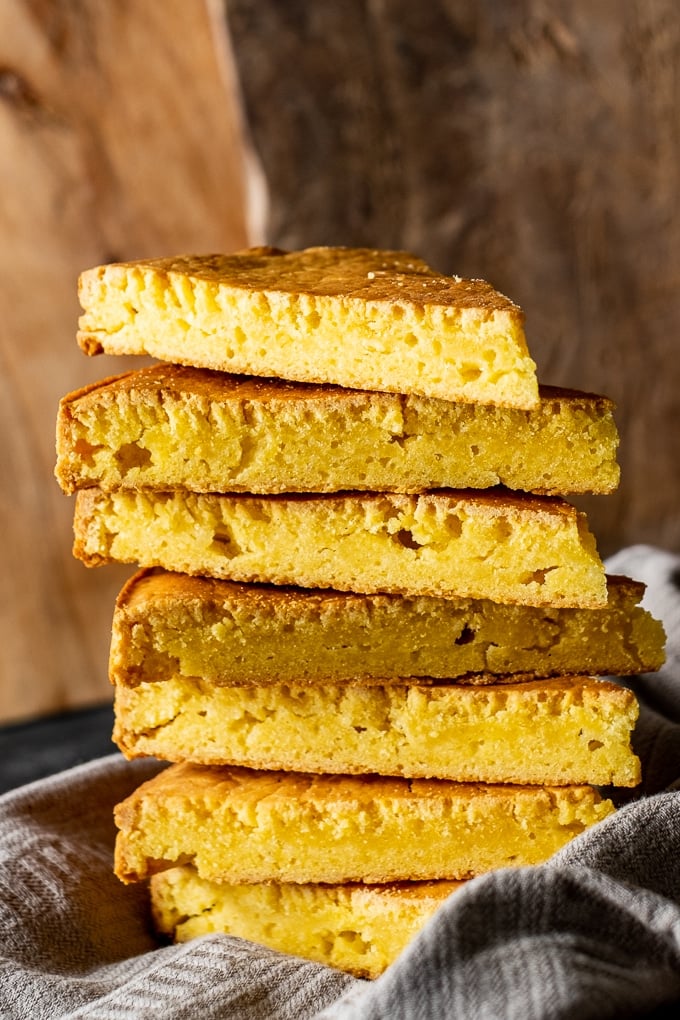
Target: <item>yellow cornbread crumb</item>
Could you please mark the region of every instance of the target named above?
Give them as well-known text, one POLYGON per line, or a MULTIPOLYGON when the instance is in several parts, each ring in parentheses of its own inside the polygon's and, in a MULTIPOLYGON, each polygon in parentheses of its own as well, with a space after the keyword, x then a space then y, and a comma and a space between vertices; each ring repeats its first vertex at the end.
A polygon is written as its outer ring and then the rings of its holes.
POLYGON ((62 398, 57 425, 57 477, 65 492, 94 485, 107 490, 119 488, 182 488, 197 492, 329 492, 347 490, 415 492, 439 488, 489 488, 500 484, 514 490, 561 495, 586 492, 611 493, 618 484, 617 435, 612 402, 602 397, 542 386, 538 408, 529 411, 419 397, 253 379, 171 365, 156 365, 97 383, 62 398))
POLYGON ((121 490, 110 494, 88 488, 79 492, 76 499, 74 555, 90 565, 118 561, 222 578, 357 591, 487 598, 495 601, 531 605, 598 607, 607 603, 606 575, 584 515, 562 500, 486 493, 374 494, 326 496, 258 497, 121 490))
POLYGON ((118 831, 115 854, 115 872, 123 882, 139 881, 174 864, 193 864, 201 878, 231 883, 282 882, 344 883, 467 878, 502 866, 535 864, 545 860, 569 840, 615 810, 591 786, 524 786, 452 783, 447 781, 360 776, 311 775, 176 763, 143 785, 114 810, 118 831))
POLYGON ((203 881, 191 867, 177 867, 152 877, 150 886, 152 910, 156 929, 177 942, 184 942, 201 935, 222 932, 262 944, 274 949, 334 967, 363 978, 375 979, 393 962, 439 907, 462 883, 442 881, 380 885, 338 885, 263 883, 244 885, 233 885, 203 881))
POLYGON ((166 760, 321 773, 359 774, 367 772, 410 777, 435 777, 464 782, 535 784, 580 784, 636 786, 640 779, 639 761, 631 750, 631 734, 639 712, 634 694, 617 684, 585 678, 575 678, 480 687, 443 686, 271 685, 264 687, 214 687, 200 680, 175 679, 116 689, 114 739, 127 757, 150 755, 166 760))
POLYGON ((230 255, 183 256, 101 266, 85 271, 79 279, 79 296, 83 311, 77 340, 86 353, 147 354, 169 362, 231 372, 315 382, 328 382, 361 389, 423 394, 450 400, 476 401, 528 408, 538 405, 536 367, 527 351, 522 310, 484 281, 442 276, 410 253, 319 246, 292 253, 262 247, 230 255))

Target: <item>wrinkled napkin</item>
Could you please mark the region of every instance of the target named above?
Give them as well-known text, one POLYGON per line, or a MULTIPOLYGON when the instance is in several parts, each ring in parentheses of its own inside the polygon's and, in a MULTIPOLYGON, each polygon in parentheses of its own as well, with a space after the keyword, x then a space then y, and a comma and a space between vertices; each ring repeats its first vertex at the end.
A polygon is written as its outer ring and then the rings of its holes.
POLYGON ((499 870, 469 882, 442 907, 392 967, 373 983, 224 935, 209 935, 176 947, 158 943, 151 928, 145 886, 124 886, 112 875, 113 806, 162 766, 154 761, 127 762, 115 754, 18 789, 0 798, 0 1017, 10 1020, 121 1020, 129 1018, 264 1020, 425 1020, 429 1018, 538 1020, 676 1015, 680 997, 680 558, 654 548, 636 545, 607 562, 609 573, 624 573, 648 583, 645 605, 665 623, 668 636, 667 664, 660 673, 631 681, 643 704, 635 744, 643 762, 644 784, 614 815, 577 838, 542 866, 499 870))

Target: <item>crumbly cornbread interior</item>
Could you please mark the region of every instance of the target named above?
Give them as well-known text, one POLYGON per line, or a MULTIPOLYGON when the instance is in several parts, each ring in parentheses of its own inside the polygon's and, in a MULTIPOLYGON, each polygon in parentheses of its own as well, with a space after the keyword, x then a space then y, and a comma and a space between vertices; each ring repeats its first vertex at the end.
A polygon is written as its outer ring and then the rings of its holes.
POLYGON ((574 678, 480 687, 446 685, 423 687, 412 685, 373 686, 325 684, 297 686, 281 684, 262 687, 216 687, 199 680, 176 679, 115 689, 115 741, 127 757, 150 755, 166 760, 318 773, 361 774, 372 771, 385 775, 449 779, 460 782, 637 786, 640 780, 639 760, 631 749, 631 736, 639 711, 634 694, 620 685, 590 678, 574 678))
POLYGON ((232 255, 182 256, 98 266, 81 274, 78 343, 87 354, 152 355, 162 363, 88 386, 62 399, 58 418, 56 476, 65 493, 77 492, 74 554, 89 566, 119 561, 143 566, 118 597, 112 629, 110 676, 115 688, 114 739, 127 757, 153 756, 171 763, 116 807, 115 873, 124 883, 149 880, 155 928, 177 941, 220 930, 372 979, 383 973, 447 896, 466 880, 498 868, 539 864, 616 809, 598 787, 636 787, 641 767, 630 741, 639 711, 634 693, 590 674, 649 672, 663 663, 663 627, 640 605, 644 586, 606 575, 585 515, 563 499, 570 494, 614 492, 619 480, 613 403, 603 397, 542 386, 527 348, 522 310, 486 282, 445 276, 407 252, 322 247, 295 252, 259 247, 232 255))
POLYGON ((62 398, 58 415, 56 476, 65 492, 93 485, 108 490, 119 488, 183 488, 196 492, 330 492, 348 490, 415 492, 440 488, 487 488, 502 484, 510 489, 559 495, 589 492, 610 493, 619 485, 618 436, 611 401, 602 397, 542 386, 540 405, 532 411, 444 401, 429 398, 254 379, 171 365, 156 365, 97 383, 62 398))
POLYGON ((358 591, 486 598, 496 601, 532 605, 598 607, 607 603, 606 577, 584 514, 562 500, 494 493, 362 494, 330 496, 255 497, 125 490, 109 493, 87 488, 76 495, 74 555, 90 565, 119 561, 220 578, 358 591))
POLYGON ((150 885, 152 912, 157 930, 179 943, 205 934, 223 932, 263 944, 271 948, 340 969, 361 978, 375 979, 392 963, 446 899, 461 887, 462 883, 446 881, 376 885, 335 885, 266 883, 233 885, 203 881, 192 867, 174 868, 152 877, 150 885))
POLYGON ((185 764, 171 765, 142 786, 116 808, 115 872, 123 882, 141 880, 172 865, 194 864, 200 877, 214 881, 252 883, 261 881, 342 883, 358 881, 376 883, 410 880, 462 879, 504 866, 535 864, 545 860, 566 842, 615 810, 592 786, 524 786, 452 783, 448 781, 361 776, 316 775, 185 764))
POLYGON ((82 273, 78 289, 83 312, 79 322, 78 342, 87 353, 146 354, 170 362, 231 372, 315 382, 328 382, 361 389, 420 394, 443 398, 530 408, 538 405, 537 369, 527 350, 522 310, 486 282, 442 275, 409 253, 343 248, 315 247, 292 253, 264 247, 230 255, 183 256, 98 266, 82 273))
POLYGON ((485 600, 435 598, 428 596, 367 595, 237 583, 156 570, 138 571, 120 591, 113 616, 109 666, 111 682, 122 686, 178 678, 200 678, 210 686, 247 684, 342 682, 392 682, 411 678, 446 679, 477 683, 500 683, 518 674, 538 677, 563 674, 624 675, 658 670, 664 662, 664 628, 640 604, 645 586, 624 577, 608 577, 608 605, 596 610, 542 608, 504 605, 485 600))

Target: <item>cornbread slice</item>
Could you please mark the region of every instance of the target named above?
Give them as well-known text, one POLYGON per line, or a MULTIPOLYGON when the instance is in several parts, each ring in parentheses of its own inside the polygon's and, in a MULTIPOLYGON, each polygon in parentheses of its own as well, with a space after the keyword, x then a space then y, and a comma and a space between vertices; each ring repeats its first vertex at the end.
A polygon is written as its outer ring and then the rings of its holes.
POLYGON ((244 584, 152 570, 139 571, 121 588, 113 616, 109 670, 112 683, 125 685, 185 678, 202 679, 208 687, 249 684, 341 682, 390 683, 400 679, 452 679, 475 683, 566 674, 621 675, 652 672, 663 665, 665 636, 662 624, 640 605, 645 585, 623 577, 608 577, 608 605, 598 610, 554 609, 503 605, 486 600, 433 598, 428 596, 373 595, 244 584))
POLYGON ((362 978, 375 979, 395 960, 435 912, 464 883, 443 881, 400 883, 385 885, 346 884, 338 885, 263 883, 247 885, 233 885, 203 881, 192 867, 173 868, 152 877, 150 885, 152 912, 156 930, 177 942, 184 942, 201 935, 222 932, 265 945, 270 948, 334 967, 362 978))
POLYGON ((479 687, 448 685, 426 687, 411 685, 372 686, 327 684, 296 686, 283 684, 260 687, 213 687, 198 679, 175 678, 168 681, 116 688, 114 740, 127 757, 154 756, 166 761, 190 761, 197 764, 228 764, 264 769, 451 779, 458 782, 570 785, 579 784, 634 786, 640 782, 640 764, 631 747, 631 735, 639 712, 635 696, 619 684, 587 678, 569 678, 479 687))
POLYGON ((100 266, 83 272, 78 285, 82 309, 78 340, 85 353, 147 354, 164 361, 257 376, 271 376, 300 381, 327 382, 361 389, 422 394, 440 398, 531 408, 538 404, 536 368, 527 351, 522 310, 486 282, 442 275, 409 253, 321 246, 293 252, 263 247, 228 255, 182 256, 100 266))
POLYGON ((249 378, 171 365, 156 365, 99 382, 64 397, 59 405, 56 476, 65 493, 97 484, 101 489, 134 488, 182 488, 197 492, 236 492, 267 493, 360 490, 415 492, 436 488, 487 488, 502 484, 511 489, 559 495, 590 492, 611 493, 618 486, 619 468, 615 458, 619 437, 608 398, 541 386, 539 406, 533 412, 436 399, 249 378))
POLYGON ((267 582, 344 590, 484 598, 494 601, 532 605, 596 607, 607 604, 606 576, 584 514, 558 498, 523 497, 497 492, 443 492, 420 495, 388 494, 259 497, 128 490, 104 493, 94 488, 79 491, 76 498, 74 554, 90 566, 116 561, 234 580, 267 582))
POLYGON ((501 866, 534 864, 546 859, 570 839, 613 811, 613 805, 590 786, 542 787, 458 784, 442 780, 388 778, 375 776, 323 776, 187 764, 172 765, 141 786, 115 809, 116 826, 115 872, 123 882, 138 881, 175 864, 193 864, 203 879, 239 884, 270 881, 332 884, 358 881, 376 883, 410 880, 463 879, 501 866))

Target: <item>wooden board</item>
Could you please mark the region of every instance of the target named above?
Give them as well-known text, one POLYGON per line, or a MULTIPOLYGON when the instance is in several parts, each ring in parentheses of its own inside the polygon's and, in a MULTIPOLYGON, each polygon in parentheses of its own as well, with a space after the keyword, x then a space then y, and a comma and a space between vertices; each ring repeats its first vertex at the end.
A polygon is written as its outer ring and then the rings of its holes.
POLYGON ((58 398, 88 381, 130 367, 129 361, 86 357, 76 348, 76 277, 83 268, 113 259, 192 251, 230 250, 248 244, 243 141, 235 92, 229 80, 229 54, 203 0, 138 3, 132 0, 54 4, 28 0, 10 0, 0 5, 0 354, 0 455, 3 568, 0 577, 0 719, 24 718, 43 711, 110 698, 107 663, 113 600, 130 569, 88 570, 71 558, 72 501, 61 494, 53 478, 55 421, 58 398))

